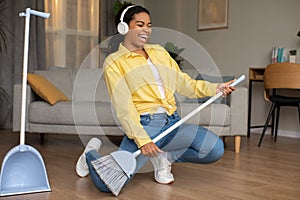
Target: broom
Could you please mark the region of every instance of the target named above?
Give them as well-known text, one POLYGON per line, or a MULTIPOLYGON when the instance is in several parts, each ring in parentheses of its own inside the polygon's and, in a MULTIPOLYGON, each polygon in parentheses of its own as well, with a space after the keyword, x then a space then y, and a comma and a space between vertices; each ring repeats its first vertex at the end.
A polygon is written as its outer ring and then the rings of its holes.
MULTIPOLYGON (((136 157, 141 154, 141 150, 138 150, 133 153, 126 151, 122 150, 118 150, 108 155, 92 161, 92 166, 96 171, 100 178, 111 191, 117 197, 121 190, 126 183, 133 175, 135 171, 136 167, 136 157)), ((222 92, 218 93, 209 99, 190 113, 163 132, 155 138, 153 139, 153 143, 155 143, 164 137, 182 124, 200 111, 213 102, 222 96, 222 92)), ((233 82, 230 86, 235 86, 239 83, 245 79, 245 75, 241 75, 237 80, 233 82)))

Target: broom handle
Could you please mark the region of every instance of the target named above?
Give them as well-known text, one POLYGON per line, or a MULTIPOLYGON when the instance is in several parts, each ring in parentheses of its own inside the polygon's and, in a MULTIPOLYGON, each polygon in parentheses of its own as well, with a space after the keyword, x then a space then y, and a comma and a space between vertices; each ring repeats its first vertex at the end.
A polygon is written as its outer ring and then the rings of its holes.
MULTIPOLYGON (((223 94, 224 93, 220 92, 218 93, 209 99, 184 117, 169 128, 153 139, 153 143, 155 143, 167 135, 175 129, 177 128, 189 119, 206 107, 222 96, 223 94)), ((233 87, 235 86, 245 79, 245 75, 242 75, 235 81, 231 84, 229 85, 233 87)), ((141 154, 141 150, 140 149, 136 151, 132 154, 136 157, 140 154, 141 154)))

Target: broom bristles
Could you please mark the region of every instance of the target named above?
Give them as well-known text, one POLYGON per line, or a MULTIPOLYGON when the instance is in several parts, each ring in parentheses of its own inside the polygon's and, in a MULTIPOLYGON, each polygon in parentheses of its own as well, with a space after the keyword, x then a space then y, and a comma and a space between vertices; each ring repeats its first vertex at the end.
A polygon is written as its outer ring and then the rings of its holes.
POLYGON ((111 155, 107 155, 107 156, 102 157, 91 162, 93 166, 100 178, 116 197, 118 195, 128 179, 128 177, 126 174, 111 155))

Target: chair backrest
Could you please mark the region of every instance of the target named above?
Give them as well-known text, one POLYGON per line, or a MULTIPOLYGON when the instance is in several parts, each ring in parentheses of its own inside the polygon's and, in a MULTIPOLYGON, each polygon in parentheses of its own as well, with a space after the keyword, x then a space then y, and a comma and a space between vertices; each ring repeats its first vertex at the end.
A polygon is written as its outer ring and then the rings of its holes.
POLYGON ((270 90, 275 89, 300 89, 300 64, 292 63, 275 63, 267 66, 264 73, 264 80, 265 96, 267 100, 269 99, 270 91, 270 90))

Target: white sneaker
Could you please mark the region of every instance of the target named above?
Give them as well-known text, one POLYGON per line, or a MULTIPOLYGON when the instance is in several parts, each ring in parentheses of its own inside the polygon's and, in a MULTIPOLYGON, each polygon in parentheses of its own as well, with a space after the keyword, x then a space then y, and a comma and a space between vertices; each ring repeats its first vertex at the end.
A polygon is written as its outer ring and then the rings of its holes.
POLYGON ((86 152, 87 152, 93 149, 97 151, 99 151, 100 148, 102 144, 101 140, 100 140, 97 138, 92 138, 88 143, 84 151, 79 158, 76 164, 76 172, 78 176, 83 177, 87 176, 89 173, 88 164, 87 166, 86 157, 86 152))
POLYGON ((167 159, 167 152, 158 154, 158 156, 151 158, 150 159, 154 167, 154 177, 157 182, 161 184, 170 184, 174 182, 174 177, 172 173, 171 172, 171 164, 167 159))

